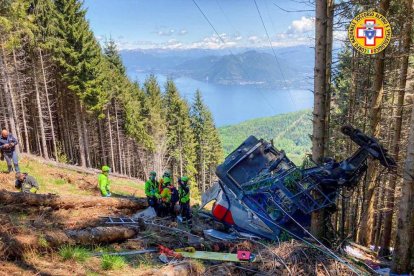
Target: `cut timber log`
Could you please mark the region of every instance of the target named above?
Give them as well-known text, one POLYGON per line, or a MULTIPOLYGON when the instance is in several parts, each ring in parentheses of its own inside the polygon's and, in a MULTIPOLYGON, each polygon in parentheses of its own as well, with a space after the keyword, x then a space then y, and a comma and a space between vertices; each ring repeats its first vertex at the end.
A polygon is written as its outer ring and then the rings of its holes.
POLYGON ((49 244, 54 247, 59 246, 63 244, 79 244, 86 245, 106 243, 112 243, 126 240, 131 238, 135 236, 139 231, 139 225, 135 228, 116 226, 118 227, 101 227, 89 228, 78 230, 73 230, 53 232, 46 233, 44 237, 49 244))
POLYGON ((98 206, 105 207, 110 207, 118 209, 128 209, 136 211, 147 207, 147 200, 143 198, 118 198, 112 197, 108 198, 92 196, 72 196, 48 194, 31 194, 16 192, 11 192, 4 190, 0 190, 0 204, 6 205, 7 204, 24 204, 34 206, 49 206, 55 209, 85 208, 98 206))
POLYGON ((86 245, 105 244, 117 242, 121 242, 134 237, 143 229, 141 224, 136 226, 135 228, 118 226, 114 227, 99 227, 65 231, 59 230, 46 232, 40 235, 24 235, 20 234, 14 235, 0 234, 0 249, 2 249, 6 258, 20 258, 27 250, 44 250, 52 248, 56 248, 65 245, 86 245))

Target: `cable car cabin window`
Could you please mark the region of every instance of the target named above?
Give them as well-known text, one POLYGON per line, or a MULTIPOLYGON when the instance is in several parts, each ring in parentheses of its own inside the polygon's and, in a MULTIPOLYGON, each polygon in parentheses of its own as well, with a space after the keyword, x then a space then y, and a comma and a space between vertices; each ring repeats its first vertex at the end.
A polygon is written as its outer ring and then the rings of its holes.
MULTIPOLYGON (((251 180, 255 178, 262 173, 267 172, 271 164, 275 161, 283 155, 276 152, 268 150, 263 143, 261 143, 253 147, 251 152, 247 154, 231 168, 228 172, 228 176, 241 188, 251 180)), ((285 167, 289 167, 286 162, 282 161, 279 166, 285 167)))

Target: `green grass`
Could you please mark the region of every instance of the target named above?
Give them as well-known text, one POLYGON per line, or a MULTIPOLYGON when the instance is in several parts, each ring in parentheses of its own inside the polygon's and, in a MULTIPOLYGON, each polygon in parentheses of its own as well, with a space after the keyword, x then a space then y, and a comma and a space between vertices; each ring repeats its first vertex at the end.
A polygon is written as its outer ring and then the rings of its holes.
POLYGON ((289 158, 297 165, 301 165, 304 157, 307 152, 310 152, 311 146, 311 141, 309 136, 312 132, 311 111, 309 110, 277 115, 275 116, 249 120, 236 125, 226 126, 219 128, 220 137, 225 155, 226 156, 234 150, 248 137, 253 134, 258 139, 262 138, 268 141, 274 138, 274 145, 279 150, 284 150, 289 158))
MULTIPOLYGON (((40 187, 39 193, 45 194, 46 193, 80 195, 91 195, 95 194, 91 190, 83 189, 79 189, 77 180, 82 179, 86 179, 94 186, 96 182, 96 191, 98 191, 97 184, 97 174, 89 174, 81 173, 68 169, 58 168, 51 164, 43 164, 29 156, 25 155, 21 155, 19 158, 19 164, 21 171, 29 174, 35 177, 40 187), (68 179, 72 179, 72 183, 68 183, 68 179), (65 175, 62 178, 58 175, 65 175)), ((144 196, 144 181, 140 181, 114 177, 116 176, 110 176, 111 180, 111 190, 116 194, 129 195, 136 194, 136 196, 144 196)), ((10 177, 10 183, 3 183, 7 189, 14 190, 14 173, 10 177)), ((0 162, 0 171, 6 171, 7 167, 6 162, 0 162)))
POLYGON ((48 248, 49 246, 49 244, 44 235, 41 235, 38 239, 38 243, 40 247, 44 248, 48 248))
POLYGON ((124 258, 122 256, 108 255, 103 254, 101 260, 101 268, 104 270, 117 270, 121 269, 126 266, 126 262, 124 258))
POLYGON ((62 185, 67 184, 66 180, 64 179, 55 179, 54 182, 55 185, 62 185))
POLYGON ((59 250, 59 255, 65 260, 74 260, 78 262, 84 262, 90 257, 90 253, 88 249, 82 247, 76 246, 71 246, 67 245, 62 247, 59 250))

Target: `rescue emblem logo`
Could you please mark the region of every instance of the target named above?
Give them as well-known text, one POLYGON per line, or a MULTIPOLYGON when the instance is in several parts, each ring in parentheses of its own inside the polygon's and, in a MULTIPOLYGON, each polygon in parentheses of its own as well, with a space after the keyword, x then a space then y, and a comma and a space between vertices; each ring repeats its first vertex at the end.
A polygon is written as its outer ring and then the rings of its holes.
POLYGON ((348 29, 348 36, 351 43, 355 49, 364 54, 375 54, 379 53, 385 49, 388 45, 391 39, 392 34, 391 27, 387 19, 382 14, 372 11, 368 11, 359 14, 352 20, 348 29))

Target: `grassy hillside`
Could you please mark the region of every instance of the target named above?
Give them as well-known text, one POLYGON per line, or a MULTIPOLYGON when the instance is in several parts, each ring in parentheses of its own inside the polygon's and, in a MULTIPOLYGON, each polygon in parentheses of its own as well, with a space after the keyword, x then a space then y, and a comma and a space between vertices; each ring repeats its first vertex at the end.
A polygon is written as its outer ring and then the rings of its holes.
POLYGON ((226 126, 219 129, 221 139, 225 155, 227 155, 240 145, 248 136, 253 135, 258 138, 262 138, 266 140, 274 139, 274 143, 277 149, 284 149, 290 159, 297 164, 301 164, 303 158, 305 153, 310 151, 311 145, 311 141, 309 137, 312 131, 311 114, 311 110, 305 110, 303 111, 278 115, 270 117, 249 120, 236 125, 226 126))
MULTIPOLYGON (((34 157, 27 155, 23 155, 20 159, 19 163, 21 171, 28 173, 36 178, 40 186, 39 194, 50 193, 64 195, 100 195, 97 183, 97 174, 93 173, 81 173, 68 169, 59 168, 51 164, 44 164, 39 162, 40 158, 34 157)), ((129 195, 144 196, 144 182, 134 179, 118 178, 114 176, 111 176, 111 189, 113 193, 120 195, 129 195)), ((15 173, 9 174, 2 173, 8 170, 7 168, 6 162, 0 162, 0 189, 15 191, 14 187, 15 173)))

